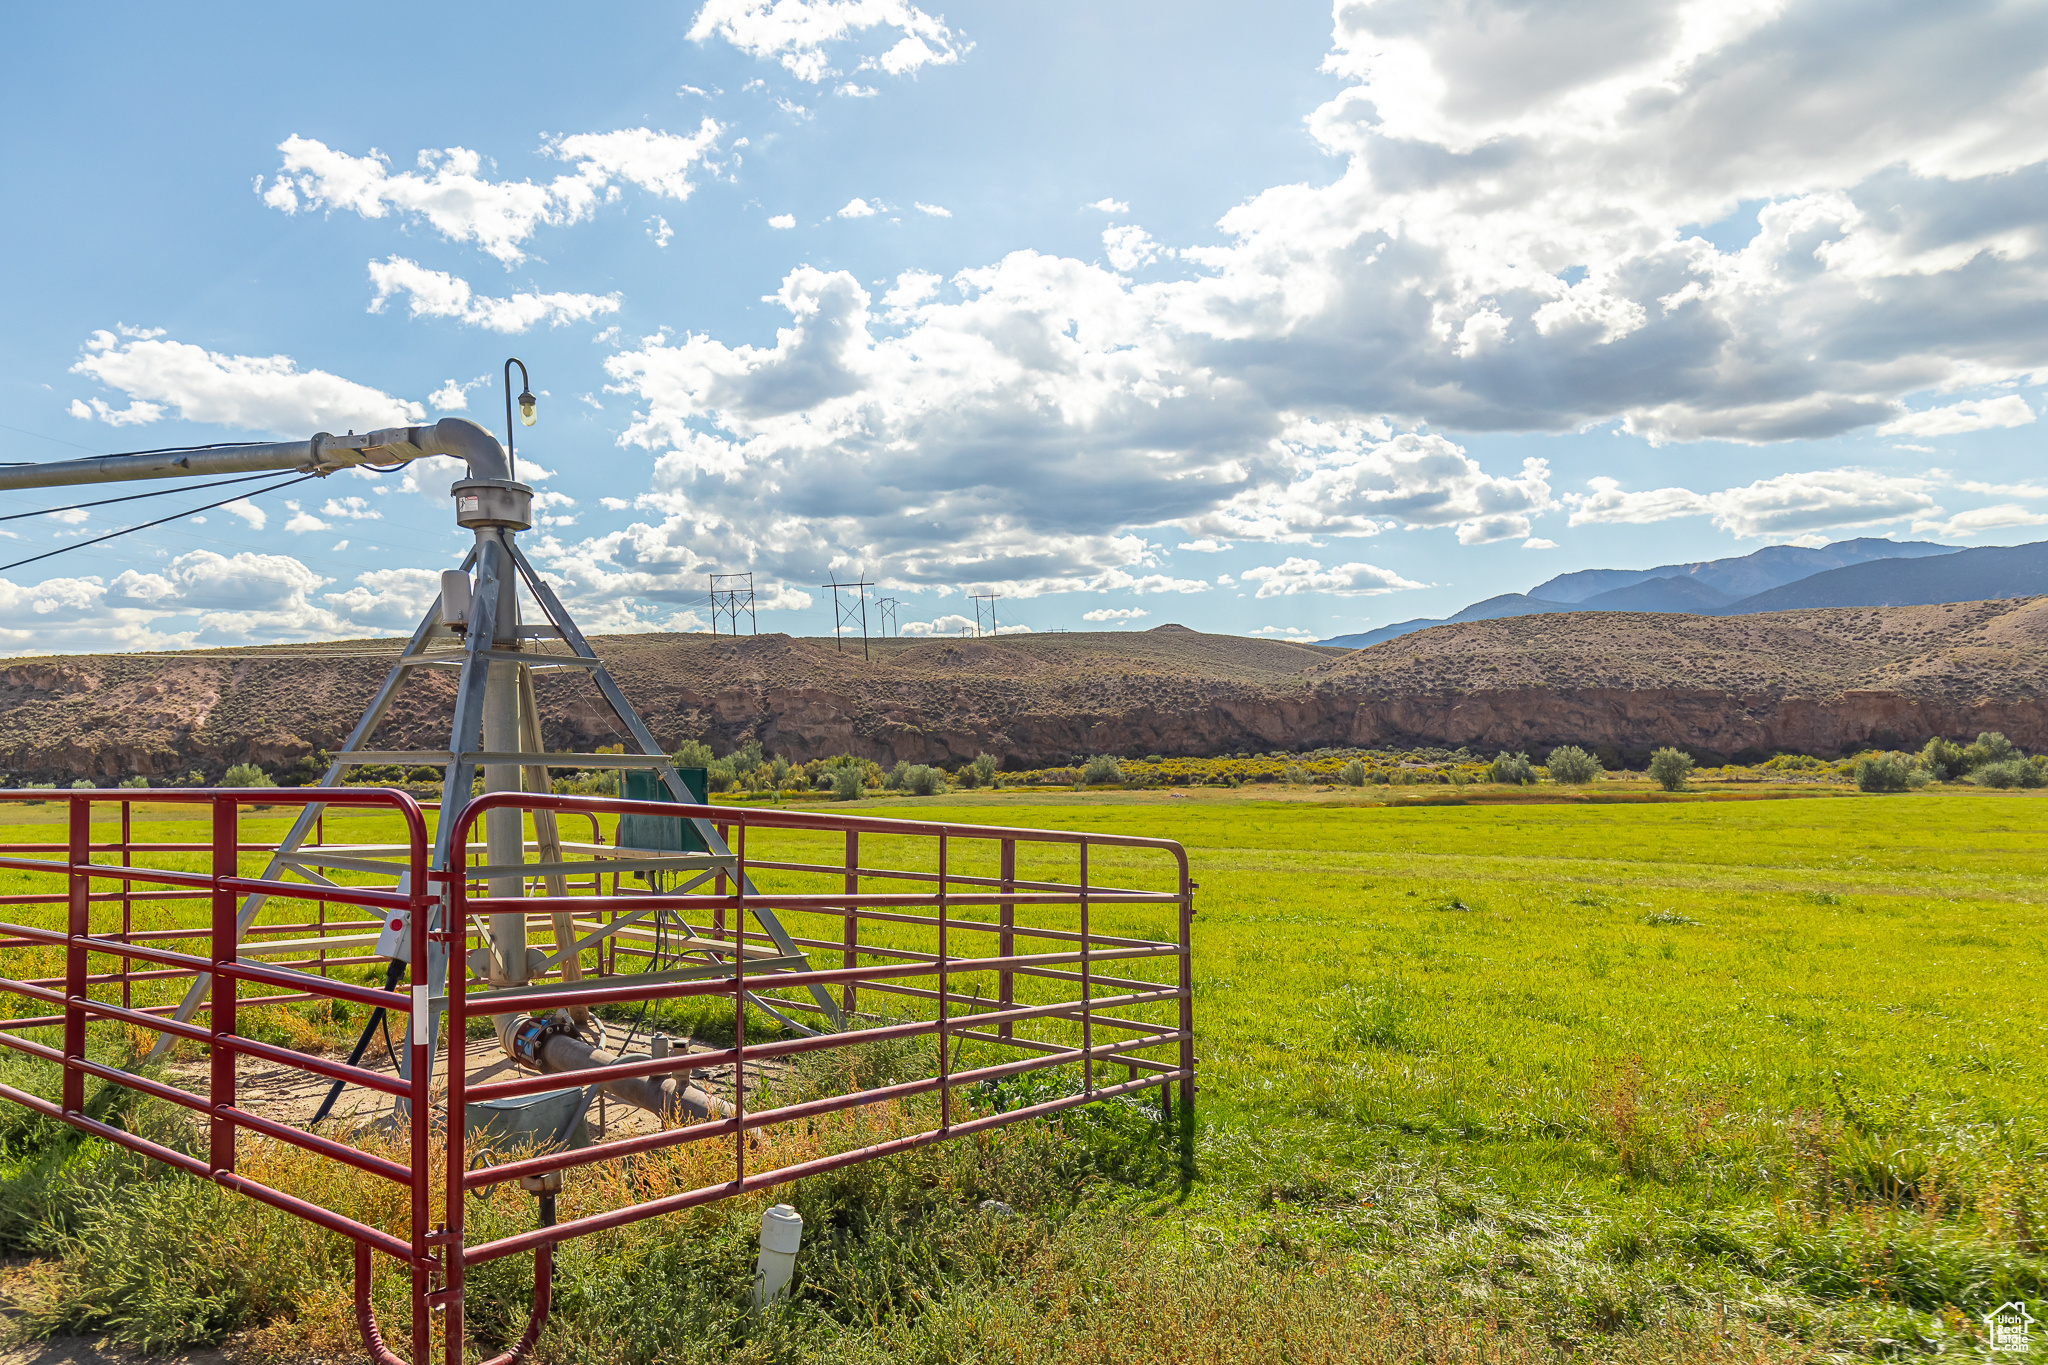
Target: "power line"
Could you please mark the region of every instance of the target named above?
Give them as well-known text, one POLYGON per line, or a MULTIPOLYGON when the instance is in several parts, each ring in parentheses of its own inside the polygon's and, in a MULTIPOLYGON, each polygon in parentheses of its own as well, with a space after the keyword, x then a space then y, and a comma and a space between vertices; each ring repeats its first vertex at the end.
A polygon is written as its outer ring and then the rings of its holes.
POLYGON ((60 507, 42 509, 0 516, 2 522, 108 505, 116 503, 244 483, 274 477, 274 470, 197 485, 176 485, 135 494, 60 507))
POLYGON ((317 473, 299 476, 247 494, 241 494, 199 507, 189 509, 152 521, 125 528, 91 540, 79 542, 18 561, 0 566, 0 573, 64 553, 102 543, 115 538, 220 507, 248 496, 258 496, 323 476, 317 473))

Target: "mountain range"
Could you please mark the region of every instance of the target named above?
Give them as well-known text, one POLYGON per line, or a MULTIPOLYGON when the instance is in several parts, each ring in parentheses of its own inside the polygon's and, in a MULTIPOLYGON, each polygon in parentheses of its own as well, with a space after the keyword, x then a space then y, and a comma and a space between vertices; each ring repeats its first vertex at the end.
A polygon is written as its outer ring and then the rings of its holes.
POLYGON ((2021 546, 1966 549, 1932 543, 1860 538, 1814 548, 1774 545, 1745 556, 1659 566, 1644 570, 1590 569, 1559 575, 1522 594, 1504 594, 1478 602, 1445 619, 1420 618, 1319 642, 1359 649, 1439 625, 1543 614, 1598 611, 1730 616, 1812 608, 1917 605, 2013 598, 2048 592, 2048 541, 2021 546))

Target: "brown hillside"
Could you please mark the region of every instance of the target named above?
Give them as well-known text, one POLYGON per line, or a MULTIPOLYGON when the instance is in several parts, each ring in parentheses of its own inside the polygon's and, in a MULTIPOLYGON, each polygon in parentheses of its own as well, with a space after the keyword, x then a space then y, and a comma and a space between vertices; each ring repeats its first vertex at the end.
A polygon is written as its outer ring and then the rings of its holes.
MULTIPOLYGON (((958 762, 986 748, 1016 767, 1060 763, 1090 752, 1187 754, 1413 742, 1525 748, 1570 741, 1636 749, 1673 742, 1711 753, 1826 752, 1998 728, 2028 749, 2048 749, 2048 597, 1937 606, 1803 611, 1733 618, 1606 613, 1536 616, 1442 626, 1358 651, 1174 630, 876 642, 872 661, 820 639, 641 634, 593 641, 664 744, 701 736, 722 751, 751 736, 795 759, 851 750, 886 761, 958 762)), ((36 658, 0 666, 0 764, 14 781, 217 772, 233 761, 279 764, 343 741, 399 647, 391 640, 179 654, 36 658)), ((586 679, 556 672, 540 680, 548 746, 582 750, 621 739, 586 679)), ((440 747, 453 675, 420 670, 375 738, 379 747, 440 747)))
POLYGON ((1357 700, 1354 741, 1421 733, 1491 747, 1579 741, 1629 748, 1673 742, 1721 754, 1781 750, 1831 753, 1875 743, 1916 743, 1931 734, 1965 736, 1995 728, 2031 750, 2048 747, 2048 596, 2008 600, 1909 607, 1808 610, 1727 618, 1641 613, 1554 614, 1445 625, 1387 642, 1305 670, 1310 686, 1357 700))

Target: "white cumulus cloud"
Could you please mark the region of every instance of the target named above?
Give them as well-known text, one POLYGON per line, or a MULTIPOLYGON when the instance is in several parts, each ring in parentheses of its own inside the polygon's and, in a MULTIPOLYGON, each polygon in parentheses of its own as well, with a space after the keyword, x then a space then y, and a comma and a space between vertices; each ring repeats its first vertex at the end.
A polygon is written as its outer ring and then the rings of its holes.
POLYGON ((863 198, 855 197, 837 212, 837 217, 853 219, 873 216, 879 211, 880 205, 871 204, 863 198))
POLYGON ((910 621, 900 624, 899 634, 907 636, 959 635, 973 635, 977 629, 977 624, 973 619, 957 614, 940 615, 931 621, 910 621))
POLYGON ((2018 427, 2036 421, 2036 415, 2025 399, 2014 394, 1985 400, 1967 400, 1947 406, 1909 413, 1879 427, 1878 434, 1936 437, 1988 429, 2018 427))
POLYGON ((2028 526, 2048 525, 2048 514, 2039 513, 2016 504, 2001 504, 1960 512, 1948 517, 1915 520, 1911 527, 1913 534, 1949 538, 1969 536, 1986 531, 2028 526))
POLYGON ((408 298, 411 317, 450 317, 469 325, 509 334, 523 333, 542 321, 555 327, 617 312, 622 304, 620 294, 598 295, 582 293, 516 293, 500 298, 477 295, 468 282, 449 273, 428 269, 409 259, 393 255, 383 262, 369 262, 368 270, 376 291, 367 311, 383 312, 389 299, 398 294, 408 298))
POLYGON ((1630 492, 1609 476, 1589 480, 1590 494, 1567 494, 1563 500, 1571 507, 1570 525, 1610 523, 1645 524, 1691 515, 1710 515, 1716 527, 1742 537, 1777 536, 1837 527, 1860 526, 1940 512, 1930 491, 1936 486, 1930 479, 1887 475, 1854 468, 1788 473, 1742 486, 1704 494, 1676 487, 1630 492))
POLYGON ((693 173, 705 167, 723 128, 707 116, 694 134, 681 135, 641 128, 565 136, 548 143, 549 154, 575 164, 574 170, 545 184, 485 178, 480 153, 460 147, 420 152, 416 169, 393 173, 380 152, 357 157, 294 133, 278 146, 283 158, 278 175, 260 192, 266 205, 290 213, 325 207, 350 211, 374 220, 395 212, 420 218, 450 241, 472 243, 509 266, 526 259, 522 245, 542 226, 569 224, 591 217, 598 205, 618 198, 620 180, 677 200, 686 199, 694 189, 693 173))
POLYGON ((1407 579, 1392 571, 1366 563, 1352 562, 1325 569, 1317 559, 1290 556, 1279 565, 1254 567, 1243 572, 1241 579, 1259 584, 1256 596, 1261 598, 1310 592, 1321 592, 1344 596, 1379 595, 1400 590, 1421 588, 1425 585, 1407 579))
POLYGON ((366 430, 424 421, 424 407, 320 370, 300 370, 289 356, 258 357, 222 354, 152 334, 118 336, 103 329, 94 333, 71 372, 86 375, 136 401, 128 411, 144 406, 152 410, 150 421, 173 409, 182 420, 297 435, 320 431, 366 430))
POLYGON ((824 49, 853 41, 878 28, 897 37, 885 50, 858 56, 856 69, 876 69, 899 76, 929 65, 955 64, 969 47, 942 20, 900 0, 707 0, 695 17, 687 36, 698 43, 715 36, 756 58, 774 58, 794 77, 815 84, 840 73, 824 49))

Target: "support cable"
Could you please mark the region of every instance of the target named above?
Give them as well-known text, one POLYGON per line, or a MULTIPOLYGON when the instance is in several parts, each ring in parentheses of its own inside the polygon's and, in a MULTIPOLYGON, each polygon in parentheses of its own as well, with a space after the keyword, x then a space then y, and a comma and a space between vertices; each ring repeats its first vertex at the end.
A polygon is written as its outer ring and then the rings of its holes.
POLYGON ((125 528, 94 539, 80 542, 0 566, 0 573, 74 550, 85 548, 137 531, 157 526, 224 505, 247 497, 265 494, 316 478, 326 477, 324 472, 316 472, 292 478, 246 494, 241 494, 199 507, 189 509, 152 521, 125 528))

